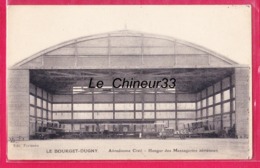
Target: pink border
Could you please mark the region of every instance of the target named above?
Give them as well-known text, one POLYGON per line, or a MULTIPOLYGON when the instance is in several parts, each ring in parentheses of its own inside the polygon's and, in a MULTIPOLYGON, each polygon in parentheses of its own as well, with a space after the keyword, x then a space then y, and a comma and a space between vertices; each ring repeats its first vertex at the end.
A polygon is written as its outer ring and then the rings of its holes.
POLYGON ((0 167, 25 167, 29 168, 42 167, 67 167, 73 166, 81 168, 82 167, 93 167, 97 168, 106 166, 111 168, 116 166, 129 168, 138 167, 160 167, 164 166, 169 167, 192 167, 196 168, 203 167, 229 167, 234 168, 241 167, 260 167, 260 122, 257 120, 260 119, 260 106, 258 105, 260 98, 259 84, 260 80, 259 76, 260 70, 260 58, 259 54, 260 52, 259 37, 260 39, 259 28, 260 4, 258 0, 203 0, 205 1, 197 0, 177 0, 173 1, 169 0, 133 0, 129 1, 119 0, 75 0, 9 0, 7 5, 105 5, 103 4, 110 5, 175 5, 179 4, 186 5, 192 4, 203 5, 226 4, 247 4, 252 6, 252 29, 253 55, 252 59, 253 81, 253 103, 252 107, 253 111, 253 160, 239 160, 234 161, 230 160, 225 161, 221 160, 217 161, 216 160, 206 161, 39 161, 17 161, 7 162, 6 139, 7 139, 6 132, 6 4, 5 0, 0 0, 0 70, 1 79, 0 82, 0 90, 2 91, 0 95, 0 127, 2 131, 0 138, 1 139, 0 158, 1 158, 0 167))

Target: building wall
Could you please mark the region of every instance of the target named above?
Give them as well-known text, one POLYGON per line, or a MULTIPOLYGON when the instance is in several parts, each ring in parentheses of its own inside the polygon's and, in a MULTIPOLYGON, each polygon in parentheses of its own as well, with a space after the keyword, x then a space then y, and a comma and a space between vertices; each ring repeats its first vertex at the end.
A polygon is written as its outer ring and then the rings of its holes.
POLYGON ((236 106, 235 89, 236 87, 234 83, 234 75, 231 75, 226 77, 206 88, 197 94, 197 112, 196 119, 199 120, 205 120, 212 130, 213 129, 219 131, 223 130, 227 130, 234 126, 236 123, 235 119, 236 115, 236 106))
POLYGON ((236 126, 237 134, 239 138, 245 138, 249 136, 249 68, 236 68, 235 71, 235 83, 236 87, 235 91, 236 97, 236 126))
MULTIPOLYGON (((145 122, 149 120, 156 120, 157 122, 164 123, 168 127, 176 129, 178 128, 178 125, 182 125, 186 122, 190 122, 195 120, 196 112, 196 94, 189 94, 161 93, 157 93, 132 93, 124 94, 102 93, 95 94, 95 93, 90 94, 74 95, 53 95, 53 120, 85 120, 86 124, 88 119, 90 121, 97 120, 105 120, 110 121, 112 120, 120 122, 120 120, 128 120, 134 122, 137 120, 141 120, 145 122)), ((79 124, 66 124, 65 128, 77 130, 82 126, 79 124)))
POLYGON ((47 121, 52 121, 52 94, 51 94, 40 88, 30 83, 30 87, 29 85, 30 91, 30 102, 29 100, 30 108, 30 112, 29 116, 30 120, 30 125, 29 129, 30 135, 31 136, 35 135, 35 132, 40 130, 38 129, 45 124, 47 124, 47 121))
POLYGON ((7 95, 8 105, 8 136, 9 140, 13 139, 14 140, 28 140, 29 138, 29 70, 9 70, 8 73, 8 91, 7 95))

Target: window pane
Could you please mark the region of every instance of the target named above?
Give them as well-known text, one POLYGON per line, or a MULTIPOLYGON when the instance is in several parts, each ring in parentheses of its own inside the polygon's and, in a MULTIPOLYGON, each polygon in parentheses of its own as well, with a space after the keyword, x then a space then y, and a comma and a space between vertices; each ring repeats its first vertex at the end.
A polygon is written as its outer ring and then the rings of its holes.
POLYGON ((201 110, 197 111, 197 118, 200 118, 201 116, 201 110))
POLYGON ((173 103, 157 103, 156 105, 156 109, 161 110, 174 110, 175 108, 175 104, 173 103))
POLYGON ((197 102, 197 108, 200 109, 201 107, 201 101, 197 102))
POLYGON ((225 90, 223 94, 224 100, 226 100, 230 99, 230 90, 226 90, 226 92, 225 90))
POLYGON ((203 99, 202 102, 202 107, 206 107, 206 99, 203 99))
POLYGON ((37 117, 42 117, 42 114, 41 109, 37 108, 37 117))
POLYGON ((154 110, 155 109, 154 104, 155 103, 145 103, 144 105, 144 109, 147 110, 154 110))
POLYGON ((94 114, 94 119, 113 119, 113 113, 111 112, 106 112, 108 113, 104 112, 100 113, 96 112, 94 114))
POLYGON ((134 110, 134 104, 132 103, 124 103, 120 104, 119 103, 115 104, 115 110, 126 110, 124 111, 134 110))
POLYGON ((175 118, 175 112, 157 112, 156 116, 158 117, 156 118, 162 119, 163 118, 167 119, 172 118, 170 119, 175 118))
POLYGON ((79 111, 82 110, 82 111, 87 110, 85 111, 90 110, 88 111, 92 110, 92 104, 73 104, 73 109, 77 111, 78 109, 79 111))
POLYGON ((206 109, 203 109, 202 112, 202 117, 206 117, 207 115, 207 113, 206 109))
POLYGON ((136 103, 136 110, 142 110, 142 104, 140 103, 136 103))
POLYGON ((222 106, 218 105, 216 106, 215 107, 215 114, 220 114, 221 112, 221 107, 222 106))
POLYGON ((52 118, 51 113, 51 112, 48 112, 48 119, 51 120, 51 116, 52 118))
POLYGON ((153 112, 144 112, 144 118, 147 119, 154 119, 155 115, 155 113, 153 112))
POLYGON ((37 105, 38 107, 42 107, 41 100, 42 99, 37 98, 37 105))
POLYGON ((71 109, 71 104, 53 104, 53 111, 70 111, 71 109))
POLYGON ((195 103, 178 103, 177 106, 177 108, 183 110, 181 109, 188 110, 195 110, 196 106, 195 108, 195 103))
POLYGON ((35 97, 31 95, 30 96, 30 104, 34 105, 35 103, 35 97))
POLYGON ((208 105, 212 105, 213 103, 213 96, 212 96, 208 98, 208 105))
POLYGON ((73 113, 73 118, 76 119, 92 119, 92 113, 73 113))
POLYGON ((46 109, 47 107, 46 108, 47 105, 45 100, 43 100, 43 106, 42 107, 46 109))
POLYGON ((136 119, 141 119, 142 117, 142 112, 136 112, 136 119))
POLYGON ((116 112, 115 114, 115 118, 118 119, 134 119, 134 113, 132 112, 116 112))
POLYGON ((94 110, 113 110, 113 104, 111 103, 109 104, 94 104, 94 110))
POLYGON ((196 113, 194 112, 178 112, 177 115, 178 118, 194 118, 195 120, 195 117, 196 113))
POLYGON ((47 118, 47 111, 45 110, 43 110, 43 118, 47 118))
POLYGON ((224 112, 230 112, 230 102, 226 102, 228 103, 224 103, 224 112))
POLYGON ((211 108, 208 108, 208 116, 214 115, 213 114, 213 107, 209 107, 211 108))
POLYGON ((53 113, 53 120, 62 119, 71 119, 71 113, 53 113))
POLYGON ((221 94, 220 93, 216 95, 215 96, 215 103, 219 103, 221 100, 221 94))

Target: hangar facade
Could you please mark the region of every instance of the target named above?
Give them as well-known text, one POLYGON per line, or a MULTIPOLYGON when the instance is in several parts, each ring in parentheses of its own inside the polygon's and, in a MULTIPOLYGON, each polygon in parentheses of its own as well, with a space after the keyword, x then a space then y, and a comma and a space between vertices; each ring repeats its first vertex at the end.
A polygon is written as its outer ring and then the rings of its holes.
POLYGON ((204 120, 210 128, 220 131, 228 128, 235 127, 237 137, 246 139, 249 135, 249 67, 235 62, 223 56, 197 45, 169 37, 126 30, 78 38, 41 51, 8 69, 8 138, 22 137, 25 141, 33 138, 38 128, 49 121, 58 121, 64 129, 70 132, 84 129, 90 132, 95 132, 99 124, 108 124, 108 130, 116 130, 116 124, 128 124, 131 131, 144 132, 149 130, 158 131, 159 124, 147 126, 143 123, 163 123, 166 127, 178 130, 186 123, 204 120), (117 80, 119 86, 124 79, 129 81, 159 81, 165 78, 176 79, 174 88, 141 88, 130 88, 122 87, 116 88, 112 86, 113 81, 118 78, 122 80, 117 80), (103 88, 89 88, 90 80, 94 85, 99 81, 103 82, 103 88))

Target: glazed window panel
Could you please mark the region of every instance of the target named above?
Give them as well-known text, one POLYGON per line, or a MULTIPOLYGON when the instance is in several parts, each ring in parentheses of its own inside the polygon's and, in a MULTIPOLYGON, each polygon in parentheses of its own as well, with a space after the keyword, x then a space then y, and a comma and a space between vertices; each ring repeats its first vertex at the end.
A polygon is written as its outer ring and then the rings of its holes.
POLYGON ((113 104, 111 103, 109 104, 94 104, 94 110, 113 110, 113 104))
POLYGON ((94 119, 113 119, 113 113, 111 112, 104 112, 100 113, 96 112, 94 114, 94 119))
POLYGON ((212 116, 213 114, 213 107, 209 107, 211 108, 208 108, 208 116, 212 116))
POLYGON ((230 114, 227 114, 223 115, 223 128, 226 127, 230 128, 230 114))
POLYGON ((196 104, 194 103, 178 103, 177 105, 177 109, 184 110, 195 110, 196 108, 196 104))
POLYGON ((236 109, 235 99, 232 104, 233 106, 233 111, 237 110, 236 109))
POLYGON ((71 113, 53 113, 53 120, 66 119, 72 119, 71 113))
POLYGON ((197 118, 200 118, 201 116, 201 110, 197 111, 197 118))
POLYGON ((195 112, 178 112, 177 114, 177 118, 194 118, 195 120, 196 114, 195 112))
POLYGON ((47 118, 47 111, 45 110, 43 110, 43 118, 47 118))
POLYGON ((206 107, 206 99, 203 99, 202 102, 202 107, 206 107))
POLYGON ((236 94, 235 91, 235 87, 231 88, 233 89, 233 97, 234 99, 236 94))
POLYGON ((82 112, 80 113, 73 113, 73 118, 76 119, 92 119, 92 113, 82 112))
POLYGON ((30 95, 30 104, 35 105, 35 97, 32 95, 30 95))
POLYGON ((136 112, 136 119, 142 119, 142 112, 136 112))
POLYGON ((115 110, 121 110, 130 111, 134 110, 134 104, 132 103, 119 103, 115 104, 115 110))
POLYGON ((157 118, 162 119, 167 119, 171 118, 171 119, 175 118, 175 112, 157 112, 156 116, 157 114, 157 118))
POLYGON ((156 109, 159 110, 174 110, 175 108, 175 103, 157 103, 156 105, 156 109))
POLYGON ((115 119, 134 119, 134 113, 132 112, 116 112, 115 115, 115 119))
POLYGON ((51 110, 51 103, 48 102, 48 109, 51 110))
POLYGON ((48 119, 51 120, 52 116, 51 117, 52 114, 49 110, 48 115, 48 119))
POLYGON ((213 103, 213 96, 212 96, 208 98, 208 105, 212 105, 213 103))
POLYGON ((41 99, 39 98, 37 98, 37 105, 38 107, 42 107, 41 99))
POLYGON ((70 111, 71 109, 71 104, 53 104, 53 111, 70 111))
POLYGON ((147 110, 154 110, 155 108, 154 103, 145 103, 144 105, 144 109, 147 110))
POLYGON ((230 90, 227 90, 223 92, 223 96, 224 100, 229 100, 230 98, 230 90))
POLYGON ((73 104, 73 109, 76 111, 80 111, 83 110, 81 111, 87 110, 85 111, 92 110, 92 104, 73 104))
POLYGON ((41 109, 37 108, 36 113, 37 111, 37 117, 42 117, 42 113, 41 109))
POLYGON ((215 95, 215 103, 219 103, 221 100, 221 94, 219 93, 215 95))
POLYGON ((221 105, 217 105, 216 107, 215 105, 215 114, 220 114, 221 112, 221 105))
POLYGON ((197 109, 200 109, 201 107, 201 101, 197 102, 197 109))
POLYGON ((144 112, 144 118, 147 119, 154 119, 155 117, 155 113, 153 112, 144 112))
POLYGON ((207 113, 206 109, 203 109, 202 112, 202 117, 206 117, 207 115, 207 113))
POLYGON ((43 106, 41 106, 45 109, 47 109, 47 103, 44 99, 43 102, 43 106))
POLYGON ((228 103, 224 103, 224 112, 230 112, 230 102, 226 102, 228 103))
POLYGON ((135 105, 135 109, 138 110, 142 110, 142 104, 140 103, 136 103, 135 105))

